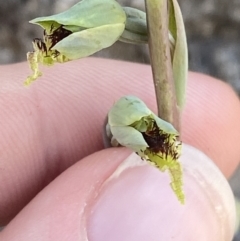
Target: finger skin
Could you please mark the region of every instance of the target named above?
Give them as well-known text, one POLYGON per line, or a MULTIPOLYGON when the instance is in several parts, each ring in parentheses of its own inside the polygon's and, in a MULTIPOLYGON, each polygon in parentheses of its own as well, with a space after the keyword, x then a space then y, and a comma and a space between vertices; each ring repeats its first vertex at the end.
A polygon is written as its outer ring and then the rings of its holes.
POLYGON ((85 240, 86 234, 82 229, 85 225, 84 208, 87 203, 95 196, 103 182, 111 175, 118 166, 131 152, 127 149, 116 155, 116 151, 108 150, 95 154, 93 159, 90 155, 66 171, 45 188, 43 192, 40 192, 36 198, 15 218, 12 221, 3 231, 2 236, 0 234, 0 239, 5 241, 9 240, 13 241, 16 240, 20 241, 35 240, 42 240, 46 241, 55 240, 85 240), (47 227, 51 228, 46 232, 47 227), (80 228, 83 233, 80 233, 80 228), (22 222, 24 226, 20 225, 22 222))
MULTIPOLYGON (((1 160, 0 173, 0 190, 2 194, 0 202, 0 224, 5 224, 44 187, 67 168, 85 156, 102 149, 102 125, 108 111, 116 100, 122 96, 131 94, 139 97, 156 112, 156 106, 151 76, 151 70, 149 66, 109 60, 89 58, 44 69, 44 76, 27 88, 23 86, 23 82, 29 72, 27 64, 25 63, 1 67, 2 81, 0 91, 0 120, 1 124, 0 147, 1 160)), ((240 127, 238 123, 240 116, 239 101, 232 89, 224 83, 206 76, 190 73, 187 91, 187 101, 183 116, 183 141, 197 147, 214 160, 224 174, 229 177, 239 162, 240 150, 238 146, 238 141, 240 137, 240 127)))
POLYGON ((238 97, 234 93, 231 87, 225 83, 220 81, 217 81, 211 77, 207 76, 203 76, 200 74, 194 74, 193 81, 189 81, 189 85, 187 89, 187 103, 183 112, 182 119, 182 138, 183 142, 191 145, 202 151, 214 161, 226 177, 230 177, 240 160, 240 150, 239 146, 240 134, 240 125, 239 121, 240 113, 240 102, 238 97))
POLYGON ((85 158, 68 169, 51 183, 28 204, 5 229, 0 235, 0 239, 6 241, 49 241, 54 240, 63 241, 67 240, 92 241, 145 241, 172 240, 173 236, 178 241, 194 240, 199 241, 210 241, 214 240, 223 241, 232 241, 235 220, 234 200, 230 188, 225 178, 206 156, 193 149, 184 146, 181 160, 184 174, 184 187, 186 198, 185 204, 181 205, 172 191, 169 184, 170 180, 169 176, 150 165, 135 154, 129 156, 129 151, 124 148, 117 149, 113 148, 96 153, 85 158))

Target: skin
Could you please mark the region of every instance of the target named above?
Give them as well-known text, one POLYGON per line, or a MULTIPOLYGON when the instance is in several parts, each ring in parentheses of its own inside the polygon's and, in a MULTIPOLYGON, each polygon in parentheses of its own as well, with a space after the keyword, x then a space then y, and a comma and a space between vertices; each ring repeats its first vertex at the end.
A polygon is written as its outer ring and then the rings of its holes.
MULTIPOLYGON (((131 94, 138 96, 156 113, 156 106, 150 66, 102 59, 88 58, 61 65, 57 65, 51 68, 43 68, 44 76, 28 87, 23 87, 23 82, 29 72, 27 64, 23 63, 0 67, 1 78, 0 99, 0 121, 1 125, 0 148, 0 224, 8 226, 0 234, 0 239, 7 240, 117 240, 114 235, 123 233, 123 240, 142 240, 132 233, 128 232, 123 220, 112 224, 112 229, 105 234, 95 228, 102 219, 109 216, 101 210, 108 212, 103 203, 108 202, 111 195, 118 200, 125 195, 128 196, 128 185, 145 193, 143 179, 152 183, 160 183, 163 179, 167 183, 155 189, 161 189, 158 194, 152 191, 150 200, 159 200, 163 196, 167 198, 155 205, 157 211, 152 213, 154 220, 164 226, 166 218, 172 223, 178 214, 171 212, 175 206, 178 211, 180 205, 176 200, 164 176, 156 169, 137 160, 123 165, 123 170, 115 180, 116 170, 128 159, 131 152, 124 148, 104 149, 102 139, 102 126, 108 110, 117 99, 124 95, 131 94), (169 212, 161 212, 169 205, 169 212), (122 189, 115 188, 118 182, 122 189), (167 205, 165 200, 172 200, 167 205)), ((238 145, 240 137, 240 104, 237 96, 229 85, 211 77, 195 73, 189 73, 186 104, 182 118, 182 140, 206 154, 218 167, 226 178, 230 177, 239 163, 240 151, 238 145)), ((201 232, 210 234, 206 237, 197 237, 193 240, 218 240, 207 228, 215 214, 209 213, 210 217, 205 219, 201 232)), ((171 232, 171 225, 162 229, 141 235, 147 235, 149 241, 156 240, 171 232)), ((183 235, 176 240, 192 240, 187 238, 194 229, 189 229, 185 219, 177 224, 183 235)), ((198 190, 187 177, 185 182, 186 192, 191 196, 192 190, 198 190)), ((223 231, 228 234, 224 240, 231 240, 233 223, 223 231)), ((123 208, 121 217, 130 213, 134 204, 123 208)), ((205 171, 205 156, 203 162, 196 156, 196 164, 205 171)), ((203 213, 205 205, 197 205, 193 198, 193 212, 202 208, 203 213)), ((199 190, 194 198, 199 201, 204 194, 199 190)), ((152 219, 145 215, 132 222, 140 223, 140 218, 152 219)), ((190 157, 183 157, 183 164, 190 157)), ((196 222, 201 223, 196 215, 196 222)), ((141 228, 135 233, 141 233, 141 228)), ((226 210, 227 215, 231 208, 226 210)))

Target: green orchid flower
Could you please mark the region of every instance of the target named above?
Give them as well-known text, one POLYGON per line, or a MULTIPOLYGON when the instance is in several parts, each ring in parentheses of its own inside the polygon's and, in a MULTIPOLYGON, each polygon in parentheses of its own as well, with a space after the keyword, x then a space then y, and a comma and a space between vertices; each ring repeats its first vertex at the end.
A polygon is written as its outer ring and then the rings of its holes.
POLYGON ((34 51, 27 54, 28 61, 33 72, 34 73, 25 80, 25 85, 28 85, 42 74, 38 69, 38 64, 51 65, 57 62, 61 63, 85 57, 91 55, 100 50, 109 47, 117 41, 124 31, 126 19, 126 14, 120 5, 114 0, 83 0, 66 11, 58 14, 46 17, 41 17, 31 20, 30 23, 40 25, 44 30, 43 39, 37 38, 33 40, 33 45, 34 51))
POLYGON ((183 204, 185 199, 183 190, 182 171, 181 165, 178 160, 180 156, 182 143, 178 140, 179 134, 171 124, 159 118, 139 99, 133 96, 125 96, 116 102, 109 112, 108 117, 107 132, 109 137, 111 137, 111 144, 115 146, 119 145, 127 147, 131 149, 135 152, 143 159, 147 160, 161 171, 169 171, 171 179, 171 186, 179 201, 183 204))

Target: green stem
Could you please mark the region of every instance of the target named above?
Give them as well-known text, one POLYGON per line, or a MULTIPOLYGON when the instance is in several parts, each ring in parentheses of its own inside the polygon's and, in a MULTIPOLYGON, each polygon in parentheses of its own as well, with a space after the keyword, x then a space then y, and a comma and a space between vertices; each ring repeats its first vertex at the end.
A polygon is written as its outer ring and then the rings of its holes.
POLYGON ((168 0, 145 0, 147 19, 148 32, 149 40, 148 40, 150 55, 153 78, 158 108, 158 114, 160 118, 171 123, 178 131, 180 126, 180 122, 179 113, 177 107, 175 92, 173 75, 171 59, 170 50, 170 46, 168 34, 168 0))

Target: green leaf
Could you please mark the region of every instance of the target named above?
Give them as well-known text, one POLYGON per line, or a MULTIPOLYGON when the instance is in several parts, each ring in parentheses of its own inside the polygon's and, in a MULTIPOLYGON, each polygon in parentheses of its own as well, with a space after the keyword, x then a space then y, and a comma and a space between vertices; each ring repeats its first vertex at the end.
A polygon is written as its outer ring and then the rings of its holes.
POLYGON ((177 101, 178 106, 182 109, 185 103, 185 98, 186 86, 188 71, 188 53, 186 36, 184 24, 180 8, 178 4, 177 0, 169 0, 169 10, 170 8, 169 15, 169 29, 172 35, 175 40, 175 45, 174 52, 172 60, 173 70, 173 74, 174 78, 176 95, 177 101))

